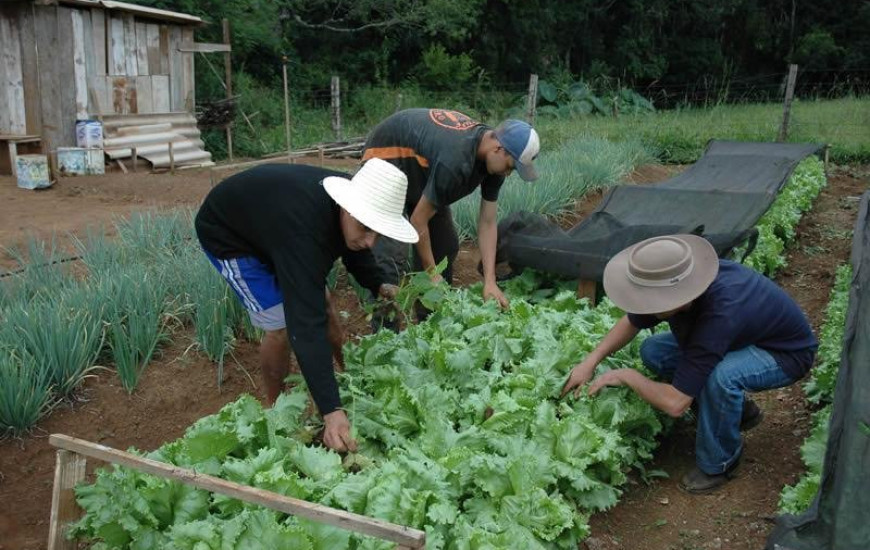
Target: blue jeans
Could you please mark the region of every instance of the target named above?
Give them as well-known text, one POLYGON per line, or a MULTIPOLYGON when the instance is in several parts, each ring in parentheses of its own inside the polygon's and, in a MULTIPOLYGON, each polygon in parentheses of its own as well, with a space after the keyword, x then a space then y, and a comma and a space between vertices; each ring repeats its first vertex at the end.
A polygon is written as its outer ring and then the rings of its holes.
MULTIPOLYGON (((709 476, 723 473, 738 460, 742 452, 743 441, 739 430, 745 391, 755 392, 791 385, 795 381, 787 376, 769 353, 755 346, 749 346, 742 349, 729 352, 710 374, 697 400, 698 412, 696 443, 696 462, 698 467, 709 476)), ((652 335, 641 344, 640 352, 643 363, 666 381, 670 382, 683 354, 671 332, 652 335)))

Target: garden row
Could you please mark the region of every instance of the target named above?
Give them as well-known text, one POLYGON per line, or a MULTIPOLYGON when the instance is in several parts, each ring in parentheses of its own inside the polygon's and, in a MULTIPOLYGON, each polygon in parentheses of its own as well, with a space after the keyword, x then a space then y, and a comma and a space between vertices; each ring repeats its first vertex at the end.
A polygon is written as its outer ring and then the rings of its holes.
POLYGON ((808 401, 814 406, 819 407, 812 415, 810 434, 801 447, 801 455, 807 471, 795 485, 784 488, 780 500, 780 510, 785 513, 800 514, 807 509, 818 491, 821 473, 828 441, 830 416, 833 408, 835 387, 840 363, 843 340, 849 303, 849 291, 852 279, 852 270, 850 265, 844 264, 837 269, 836 278, 819 337, 820 343, 815 365, 804 387, 808 401))
MULTIPOLYGON (((622 313, 606 301, 594 308, 572 292, 544 289, 536 275, 528 272, 506 285, 512 306, 507 313, 481 301, 478 287, 445 292, 434 288, 424 299, 439 299, 435 314, 397 335, 385 330, 346 347, 347 372, 340 377, 341 393, 361 449, 345 458, 321 447, 316 439, 321 424, 311 413, 302 380, 270 410, 263 410, 256 400, 245 395, 215 415, 200 419, 180 438, 145 456, 257 487, 426 530, 428 548, 574 548, 588 532, 588 515, 615 505, 631 468, 646 477, 658 474, 643 469, 663 428, 662 417, 627 388, 609 388, 594 398, 558 400, 558 392, 571 366, 590 351, 622 313)), ((78 488, 79 503, 87 512, 74 533, 105 548, 229 549, 250 547, 299 548, 383 548, 386 544, 120 468, 100 471, 96 483, 78 488)), ((808 166, 815 184, 798 184, 799 193, 782 193, 773 208, 786 212, 803 211, 825 182, 816 159, 803 163, 786 187, 800 181, 808 166)), ((598 368, 641 367, 636 341, 598 368)), ((774 265, 771 246, 759 246, 753 254, 761 265, 774 265)), ((771 216, 764 223, 781 223, 792 232, 798 217, 771 216)))

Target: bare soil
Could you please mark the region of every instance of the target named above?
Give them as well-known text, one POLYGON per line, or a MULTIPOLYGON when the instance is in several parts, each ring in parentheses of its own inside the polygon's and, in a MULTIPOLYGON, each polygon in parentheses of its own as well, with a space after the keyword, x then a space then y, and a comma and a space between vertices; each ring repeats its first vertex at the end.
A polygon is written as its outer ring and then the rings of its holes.
MULTIPOLYGON (((139 387, 129 396, 111 371, 101 371, 85 385, 79 401, 58 406, 28 438, 0 440, 0 550, 28 550, 46 547, 55 453, 47 444, 47 433, 63 433, 118 448, 152 449, 181 436, 187 426, 246 392, 262 397, 255 344, 242 342, 225 365, 225 377, 219 388, 216 366, 190 348, 192 334, 182 333, 150 364, 139 387)), ((757 398, 766 413, 765 422, 747 434, 746 454, 738 478, 711 496, 689 496, 677 490, 677 480, 692 464, 693 428, 686 424, 664 439, 651 468, 666 471, 671 477, 648 485, 632 482, 617 507, 592 519, 593 537, 584 544, 591 549, 755 549, 763 547, 783 484, 793 483, 802 470, 798 449, 808 429, 808 412, 798 387, 764 393, 757 398)), ((213 184, 209 171, 187 172, 174 175, 134 174, 61 179, 54 188, 35 192, 16 189, 13 179, 0 176, 0 244, 5 247, 22 244, 30 234, 46 239, 55 234, 82 234, 88 226, 108 225, 114 217, 147 208, 196 207, 213 184)), ((858 197, 870 185, 870 173, 866 166, 858 170, 836 170, 830 175, 829 184, 799 227, 799 240, 789 255, 789 266, 777 279, 796 298, 817 328, 821 322, 835 267, 848 259, 858 197)), ((370 332, 352 290, 341 283, 337 292, 339 308, 347 314, 346 325, 350 339, 370 332)), ((463 245, 456 270, 457 284, 468 285, 481 279, 476 269, 479 256, 473 246, 463 245)), ((643 183, 665 179, 680 167, 647 166, 632 174, 632 182, 643 183)), ((599 193, 582 200, 566 223, 575 223, 594 208, 600 198, 599 193)), ((8 256, 0 258, 0 269, 14 268, 14 261, 8 256)), ((337 165, 349 168, 357 161, 344 161, 337 165)))

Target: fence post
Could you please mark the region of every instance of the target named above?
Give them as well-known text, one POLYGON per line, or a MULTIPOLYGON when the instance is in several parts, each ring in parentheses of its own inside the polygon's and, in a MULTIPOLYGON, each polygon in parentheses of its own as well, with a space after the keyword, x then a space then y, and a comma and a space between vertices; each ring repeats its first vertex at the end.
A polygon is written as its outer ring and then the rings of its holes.
POLYGON ((331 80, 331 95, 332 117, 332 126, 336 141, 342 141, 342 131, 340 107, 340 80, 338 76, 333 76, 331 80))
POLYGON ((538 83, 538 74, 531 74, 530 77, 528 92, 527 115, 526 117, 529 124, 534 124, 536 113, 536 103, 538 83))
MULTIPOLYGON (((232 88, 231 52, 224 52, 225 78, 226 98, 231 101, 233 93, 232 88)), ((225 130, 226 134, 229 162, 232 163, 234 155, 233 148, 232 121, 227 123, 225 130)), ((230 24, 228 18, 222 19, 223 35, 223 42, 228 45, 231 43, 230 24)))
POLYGON ((402 107, 403 95, 400 91, 397 95, 396 100, 395 112, 398 112, 402 107))
POLYGON ((74 488, 77 484, 85 479, 86 465, 86 458, 75 453, 65 450, 57 450, 56 455, 56 462, 49 530, 48 549, 53 550, 74 550, 77 546, 76 542, 67 540, 65 531, 67 526, 79 516, 79 509, 75 499, 74 488))
POLYGON ((794 64, 790 64, 783 108, 783 115, 782 122, 777 141, 784 142, 788 136, 788 129, 791 105, 793 98, 798 65, 794 64))
POLYGON ((287 66, 288 58, 285 54, 282 58, 283 86, 284 96, 285 118, 285 135, 287 151, 288 163, 292 163, 291 144, 290 118, 289 101, 288 81, 287 74, 287 66))

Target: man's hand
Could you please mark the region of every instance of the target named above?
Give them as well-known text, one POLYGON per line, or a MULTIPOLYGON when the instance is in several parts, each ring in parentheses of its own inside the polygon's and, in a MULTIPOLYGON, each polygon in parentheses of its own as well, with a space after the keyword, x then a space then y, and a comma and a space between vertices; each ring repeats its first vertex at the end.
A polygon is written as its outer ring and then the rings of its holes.
POLYGON ((592 381, 588 389, 588 393, 590 396, 595 394, 603 388, 609 386, 621 386, 625 384, 623 376, 625 369, 615 369, 606 372, 592 381))
POLYGON ((573 389, 575 398, 579 398, 582 388, 592 377, 594 370, 597 365, 595 361, 588 357, 583 361, 577 364, 573 367, 566 382, 563 386, 560 396, 560 398, 564 396, 573 389))
POLYGON ((428 270, 429 272, 431 282, 436 285, 441 283, 445 281, 443 277, 440 273, 436 273, 432 270, 428 270))
POLYGON ((507 309, 509 306, 509 300, 505 296, 496 283, 485 283, 483 289, 483 297, 484 301, 494 298, 502 309, 507 309))
POLYGON ((344 410, 337 410, 328 414, 323 417, 325 427, 323 439, 324 444, 329 448, 339 452, 344 452, 348 451, 355 452, 357 449, 357 444, 350 434, 350 424, 344 410))
POLYGON ((399 289, 398 286, 391 284, 385 283, 380 285, 379 290, 379 295, 384 298, 388 300, 395 300, 399 289))

